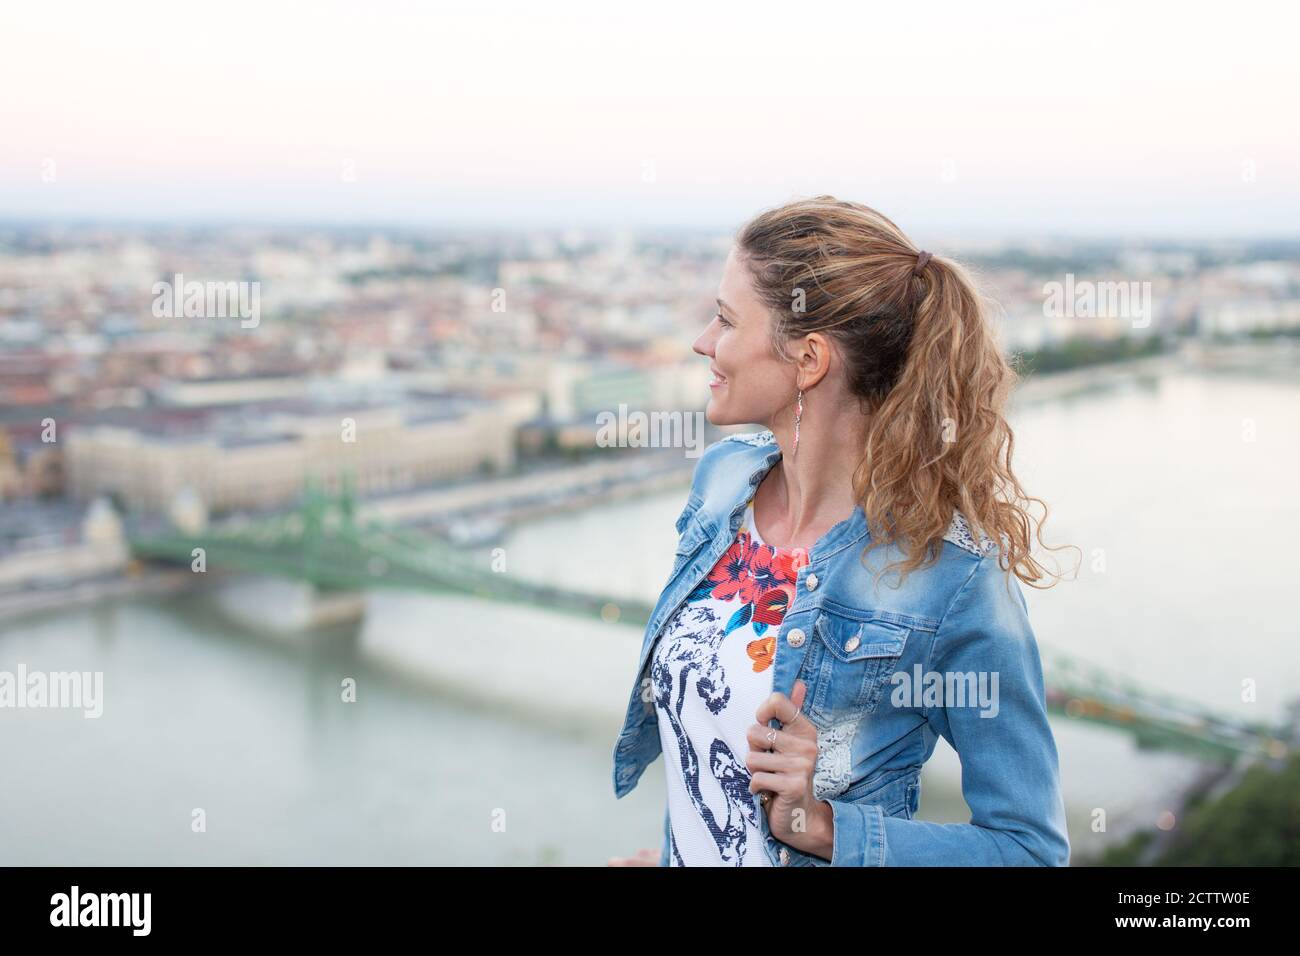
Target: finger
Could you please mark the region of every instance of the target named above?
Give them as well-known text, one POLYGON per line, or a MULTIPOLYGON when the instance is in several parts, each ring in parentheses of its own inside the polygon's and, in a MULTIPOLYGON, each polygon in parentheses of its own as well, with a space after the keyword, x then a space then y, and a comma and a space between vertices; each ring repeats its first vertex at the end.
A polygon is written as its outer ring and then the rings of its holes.
POLYGON ((755 724, 750 726, 746 733, 746 738, 751 751, 812 755, 817 752, 816 733, 810 722, 803 728, 797 723, 792 725, 793 729, 778 729, 755 724))
POLYGON ((815 729, 811 723, 801 711, 796 711, 791 719, 783 722, 782 729, 787 735, 807 739, 815 739, 816 733, 815 729))
POLYGON ((801 679, 796 679, 791 696, 792 703, 798 710, 802 711, 803 704, 806 696, 807 686, 805 682, 801 679))
POLYGON ((756 712, 757 723, 766 724, 772 719, 777 719, 784 725, 793 722, 799 714, 799 710, 785 694, 778 692, 773 692, 759 707, 756 712))
POLYGON ((759 723, 766 724, 774 718, 781 723, 781 729, 786 730, 801 722, 803 716, 802 711, 795 706, 793 701, 783 693, 775 692, 760 704, 753 714, 759 723))
POLYGON ((783 730, 760 724, 751 724, 746 733, 747 741, 751 750, 767 751, 783 749, 787 742, 783 737, 789 738, 783 730))
POLYGON ((746 766, 752 775, 758 772, 784 773, 797 771, 806 765, 806 761, 802 758, 788 755, 758 751, 752 751, 746 758, 746 766))
POLYGON ((799 782, 795 777, 788 773, 761 771, 752 775, 749 788, 751 793, 766 790, 774 794, 795 796, 799 796, 799 782))
POLYGON ((786 753, 808 753, 815 750, 816 733, 806 733, 797 723, 789 727, 779 729, 764 725, 752 724, 745 734, 751 751, 766 751, 786 753))

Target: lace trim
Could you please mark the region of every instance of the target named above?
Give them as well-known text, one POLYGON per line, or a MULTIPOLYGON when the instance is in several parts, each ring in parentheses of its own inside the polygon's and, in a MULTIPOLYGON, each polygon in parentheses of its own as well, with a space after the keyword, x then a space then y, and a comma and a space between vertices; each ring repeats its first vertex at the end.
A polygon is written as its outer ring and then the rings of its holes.
POLYGON ((861 723, 861 717, 852 717, 824 728, 817 726, 818 758, 815 765, 813 781, 814 796, 820 800, 836 797, 847 790, 852 781, 852 742, 861 723))
POLYGON ((738 442, 759 447, 774 443, 776 438, 771 430, 765 430, 756 432, 731 434, 719 440, 721 442, 738 442))
POLYGON ((981 532, 981 537, 978 544, 975 540, 969 523, 959 511, 954 511, 952 520, 948 529, 943 538, 979 557, 984 557, 997 549, 997 542, 981 532))

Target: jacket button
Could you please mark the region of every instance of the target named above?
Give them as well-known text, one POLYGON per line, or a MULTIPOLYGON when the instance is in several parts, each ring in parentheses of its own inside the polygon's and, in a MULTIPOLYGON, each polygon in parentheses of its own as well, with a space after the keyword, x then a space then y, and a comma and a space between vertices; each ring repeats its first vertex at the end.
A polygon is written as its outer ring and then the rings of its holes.
POLYGON ((845 651, 851 652, 859 646, 860 641, 859 637, 855 636, 847 641, 844 646, 845 651))
POLYGON ((787 635, 787 643, 793 647, 799 647, 804 643, 806 635, 802 629, 798 628, 792 628, 787 635))
POLYGON ((810 573, 806 578, 805 583, 807 590, 812 591, 816 589, 818 584, 818 579, 816 574, 810 573))
POLYGON ((785 866, 789 865, 789 853, 787 849, 783 847, 779 853, 780 865, 785 866))

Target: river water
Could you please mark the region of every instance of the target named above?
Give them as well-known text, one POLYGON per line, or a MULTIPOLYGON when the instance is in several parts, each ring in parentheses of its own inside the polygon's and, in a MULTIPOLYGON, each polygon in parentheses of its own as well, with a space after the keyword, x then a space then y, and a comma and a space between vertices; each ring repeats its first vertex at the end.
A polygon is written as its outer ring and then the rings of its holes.
MULTIPOLYGON (((117 602, 13 622, 0 631, 0 670, 101 671, 105 711, 96 719, 75 710, 0 709, 0 864, 590 864, 660 842, 664 794, 662 758, 648 769, 636 791, 616 802, 611 783, 611 752, 633 676, 640 634, 636 629, 458 596, 372 592, 363 623, 287 631, 270 611, 301 597, 291 584, 230 582, 180 597, 117 602)), ((1049 501, 1048 542, 1078 544, 1085 557, 1077 578, 1043 592, 1025 587, 1032 624, 1046 653, 1056 648, 1228 715, 1275 722, 1300 688, 1300 645, 1289 616, 1291 529, 1300 527, 1294 477, 1300 464, 1300 388, 1283 378, 1173 371, 1066 398, 1015 407, 1017 473, 1028 491, 1049 501), (1243 681, 1254 681, 1256 700, 1243 703, 1243 681)), ((669 567, 684 489, 538 521, 518 530, 504 547, 513 573, 608 594, 654 599, 669 567)), ((1139 751, 1125 735, 1053 716, 1076 860, 1090 854, 1132 826, 1150 824, 1198 767, 1180 755, 1139 751), (1098 809, 1106 813, 1106 832, 1093 832, 1098 809)), ((942 741, 925 772, 921 819, 965 821, 957 757, 942 741)))

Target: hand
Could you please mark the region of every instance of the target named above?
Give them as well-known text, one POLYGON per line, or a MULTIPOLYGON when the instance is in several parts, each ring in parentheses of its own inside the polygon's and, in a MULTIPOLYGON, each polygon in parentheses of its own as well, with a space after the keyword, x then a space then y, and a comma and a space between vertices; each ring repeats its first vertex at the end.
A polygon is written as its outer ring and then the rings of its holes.
POLYGON ((661 850, 652 848, 641 848, 633 857, 613 857, 609 858, 607 866, 659 866, 661 850))
POLYGON ((750 750, 745 764, 751 773, 750 792, 769 791, 769 797, 763 805, 773 837, 799 850, 831 859, 833 820, 830 806, 813 795, 812 781, 818 754, 816 727, 800 712, 808 688, 802 680, 795 680, 793 698, 774 692, 756 711, 756 723, 746 732, 750 750), (767 723, 774 717, 781 721, 781 730, 773 730, 767 723))

